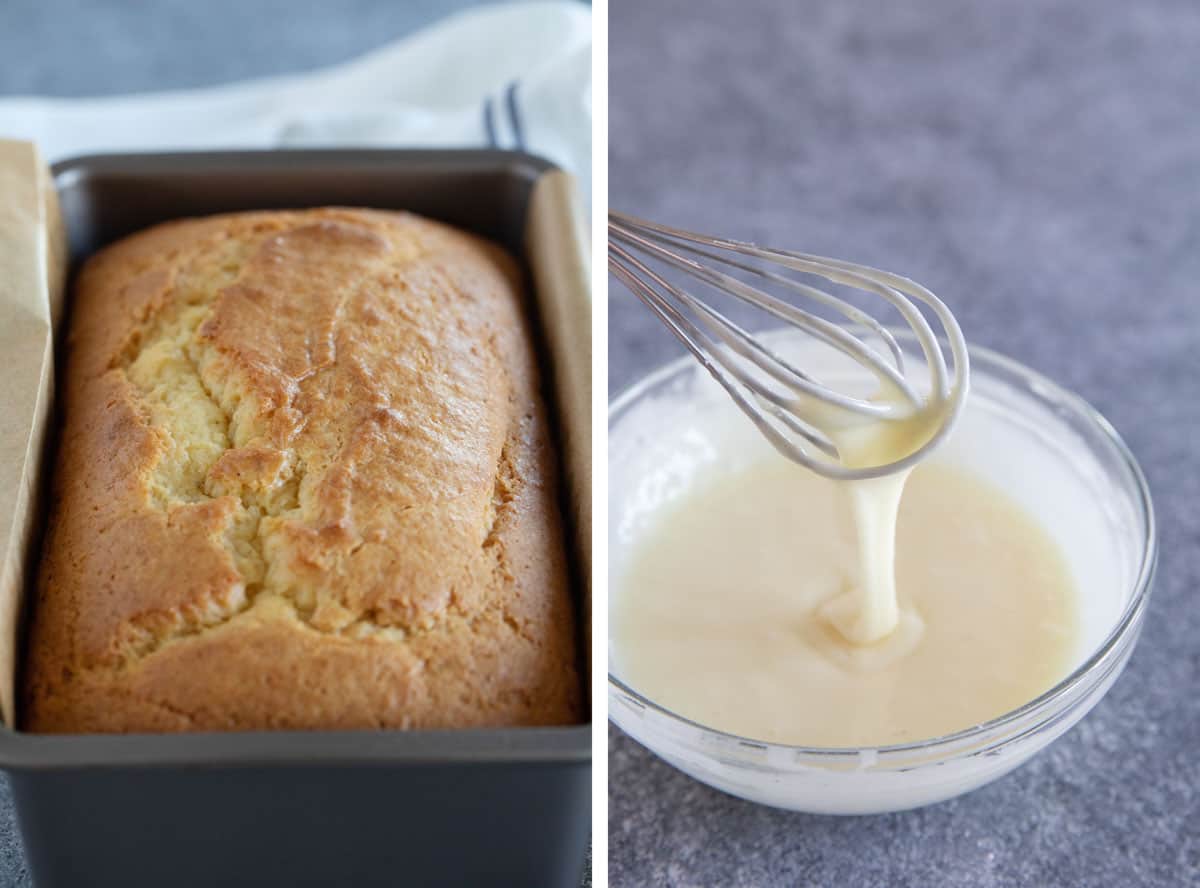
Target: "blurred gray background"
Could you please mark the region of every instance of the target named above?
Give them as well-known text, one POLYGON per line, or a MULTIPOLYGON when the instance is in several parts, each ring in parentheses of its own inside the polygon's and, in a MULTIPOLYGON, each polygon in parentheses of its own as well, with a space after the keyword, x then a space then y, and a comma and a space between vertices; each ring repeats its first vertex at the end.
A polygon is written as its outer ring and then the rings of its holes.
POLYGON ((289 0, 0 0, 0 95, 11 94, 82 97, 212 86, 249 78, 296 73, 349 60, 459 11, 481 5, 497 5, 499 0, 344 0, 333 3, 299 3, 289 0))
MULTIPOLYGON (((718 793, 678 773, 610 727, 610 879, 613 886, 1200 886, 1200 605, 1200 192, 1200 4, 1183 0, 898 3, 758 1, 735 3, 610 0, 610 205, 666 223, 864 262, 918 279, 950 303, 970 341, 1009 354, 1082 394, 1114 423, 1143 464, 1156 498, 1161 544, 1160 571, 1140 644, 1121 680, 1087 719, 1018 772, 967 797, 915 812, 869 818, 825 818, 770 810, 718 793)), ((632 296, 610 284, 610 391, 616 392, 682 350, 632 296)))
MULTIPOLYGON (((82 97, 212 86, 253 77, 289 74, 343 62, 402 37, 455 12, 482 5, 496 5, 497 0, 339 0, 335 3, 299 3, 281 0, 0 0, 0 95, 36 95, 82 97)), ((0 773, 0 888, 31 886, 15 824, 6 779, 0 773)))

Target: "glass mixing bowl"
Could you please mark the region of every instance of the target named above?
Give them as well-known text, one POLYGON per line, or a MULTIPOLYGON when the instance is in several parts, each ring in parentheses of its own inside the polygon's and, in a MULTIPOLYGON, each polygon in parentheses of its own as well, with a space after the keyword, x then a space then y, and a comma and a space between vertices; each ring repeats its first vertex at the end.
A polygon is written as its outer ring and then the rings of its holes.
MULTIPOLYGON (((714 730, 680 716, 621 680, 619 648, 610 637, 609 718, 626 733, 677 768, 708 785, 754 802, 812 813, 861 814, 909 809, 960 795, 1010 772, 1069 729, 1103 697, 1126 665, 1139 634, 1155 569, 1157 546, 1150 492, 1134 457, 1109 423, 1082 399, 1018 363, 984 348, 971 348, 971 391, 961 422, 935 459, 961 463, 999 484, 1038 519, 1067 555, 1081 599, 1081 633, 1074 668, 1057 685, 1019 708, 984 723, 945 736, 900 745, 865 748, 813 748, 766 743, 714 730), (971 464, 983 436, 989 441, 987 465, 971 464)), ((664 503, 681 494, 695 473, 712 464, 717 451, 698 429, 715 427, 709 411, 729 411, 716 426, 740 429, 745 422, 696 362, 687 357, 656 370, 621 394, 610 406, 610 599, 619 600, 623 568, 642 527, 664 503)), ((778 350, 802 349, 787 331, 764 336, 778 350)))

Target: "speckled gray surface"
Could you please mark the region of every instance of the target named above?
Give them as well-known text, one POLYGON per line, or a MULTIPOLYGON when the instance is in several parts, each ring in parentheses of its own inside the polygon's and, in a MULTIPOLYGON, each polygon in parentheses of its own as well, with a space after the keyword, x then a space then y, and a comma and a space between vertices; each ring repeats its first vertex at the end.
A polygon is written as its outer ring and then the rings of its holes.
MULTIPOLYGON (((911 275, 951 301, 970 340, 1014 356, 1084 395, 1116 424, 1142 463, 1154 492, 1161 533, 1161 568, 1140 644, 1121 680, 1086 720, 1023 769, 967 797, 919 811, 871 818, 827 818, 774 811, 726 796, 686 778, 610 727, 610 881, 613 886, 1200 886, 1200 605, 1200 286, 1200 5, 1162 0, 1133 4, 1082 0, 994 3, 763 2, 697 4, 684 0, 612 0, 610 32, 610 204, 660 220, 862 261, 911 275)), ((610 384, 614 392, 680 350, 628 294, 610 287, 610 384)))
MULTIPOLYGON (((337 3, 300 5, 288 0, 205 0, 157 0, 152 4, 111 0, 0 0, 0 95, 26 94, 80 97, 210 86, 251 77, 285 74, 345 61, 429 24, 453 12, 498 0, 341 0, 337 3)), ((0 888, 31 888, 5 778, 0 774, 0 888)), ((584 875, 583 888, 591 884, 590 860, 584 875)))

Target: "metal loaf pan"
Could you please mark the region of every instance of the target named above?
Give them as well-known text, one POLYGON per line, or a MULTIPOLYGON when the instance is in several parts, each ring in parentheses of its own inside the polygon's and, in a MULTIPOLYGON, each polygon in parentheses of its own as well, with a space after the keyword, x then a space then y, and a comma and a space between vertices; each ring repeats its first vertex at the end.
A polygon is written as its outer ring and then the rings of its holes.
MULTIPOLYGON (((39 736, 0 728, 0 766, 9 773, 28 859, 38 888, 204 886, 520 886, 524 888, 577 888, 590 834, 591 728, 586 724, 572 727, 447 731, 282 732, 115 736, 39 736)), ((568 176, 536 157, 500 151, 346 151, 97 156, 68 160, 52 168, 74 263, 123 235, 169 219, 237 210, 342 205, 410 210, 490 237, 524 259, 533 287, 564 453, 567 526, 574 541, 579 622, 587 626, 590 524, 587 373, 590 307, 586 291, 586 253, 568 176)), ((581 649, 587 654, 587 632, 581 627, 581 649)))

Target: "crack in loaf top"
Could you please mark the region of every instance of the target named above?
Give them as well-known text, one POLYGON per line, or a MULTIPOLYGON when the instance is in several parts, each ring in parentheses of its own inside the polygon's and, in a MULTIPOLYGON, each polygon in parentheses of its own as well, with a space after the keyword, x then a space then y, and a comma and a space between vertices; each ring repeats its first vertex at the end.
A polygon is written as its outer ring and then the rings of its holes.
POLYGON ((88 262, 77 285, 64 396, 66 418, 31 646, 30 711, 49 730, 81 719, 103 731, 151 722, 151 728, 549 723, 574 719, 578 702, 562 533, 555 506, 554 466, 516 267, 502 250, 468 235, 406 213, 328 209, 242 214, 170 223, 128 238, 88 262), (242 671, 227 693, 256 699, 231 703, 182 672, 204 663, 242 671), (82 697, 84 689, 143 713, 108 724, 82 697))

